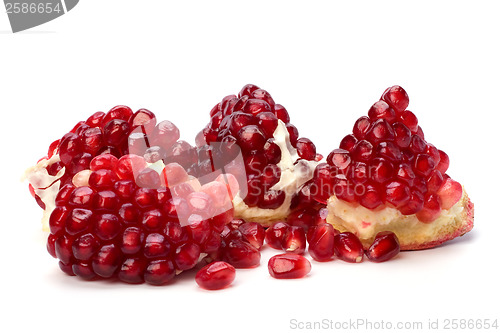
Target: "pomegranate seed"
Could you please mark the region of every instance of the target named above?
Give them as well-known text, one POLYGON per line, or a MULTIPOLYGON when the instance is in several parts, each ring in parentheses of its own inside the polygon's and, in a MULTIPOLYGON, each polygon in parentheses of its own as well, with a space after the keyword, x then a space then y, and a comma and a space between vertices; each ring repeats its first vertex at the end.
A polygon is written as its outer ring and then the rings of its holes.
POLYGON ((286 198, 286 195, 284 191, 280 190, 267 190, 263 195, 258 204, 258 207, 264 209, 276 209, 282 206, 286 198))
POLYGON ((287 223, 283 222, 276 222, 270 227, 266 230, 265 236, 265 240, 267 244, 271 247, 275 249, 281 250, 282 248, 282 244, 284 236, 286 232, 290 226, 287 223))
POLYGON ((156 118, 154 114, 150 111, 146 109, 139 109, 130 117, 129 121, 130 127, 132 130, 139 127, 143 127, 143 133, 151 133, 156 125, 156 118))
POLYGON ((410 129, 403 124, 399 122, 397 122, 392 125, 394 133, 395 136, 394 141, 400 148, 406 148, 410 145, 411 137, 411 133, 410 129))
POLYGON ((235 136, 237 136, 239 131, 244 127, 250 125, 257 125, 258 123, 258 119, 251 114, 242 112, 236 112, 231 115, 229 122, 229 127, 228 127, 231 133, 235 136))
POLYGON ((195 279, 196 283, 201 287, 205 289, 211 290, 215 290, 222 289, 230 285, 234 281, 235 277, 236 271, 234 267, 228 263, 221 261, 217 261, 205 266, 197 272, 195 279))
POLYGON ((194 267, 198 261, 201 251, 201 250, 198 244, 190 242, 181 245, 176 248, 174 258, 174 264, 178 270, 186 270, 190 269, 194 267))
POLYGON ((93 256, 99 249, 99 242, 92 234, 88 233, 80 236, 76 238, 72 245, 72 252, 75 259, 79 260, 86 261, 90 260, 93 256))
POLYGON ((437 164, 436 169, 440 171, 443 175, 445 174, 449 166, 449 158, 447 154, 441 150, 438 150, 440 159, 439 158, 439 163, 437 164))
POLYGON ((263 148, 263 151, 267 159, 269 164, 276 164, 280 162, 281 158, 281 150, 277 144, 273 142, 266 142, 263 148))
POLYGON ((369 118, 365 116, 363 116, 358 119, 355 123, 353 129, 353 135, 359 140, 364 139, 371 125, 371 122, 369 118))
POLYGON ((372 144, 368 141, 364 140, 359 140, 361 141, 358 141, 353 149, 352 154, 353 158, 357 161, 368 161, 373 157, 374 153, 374 148, 372 144))
POLYGON ((102 127, 102 121, 106 114, 104 112, 100 111, 99 111, 95 113, 88 118, 85 123, 91 127, 102 127))
POLYGON ((381 99, 387 102, 396 112, 396 113, 400 113, 404 111, 408 106, 409 102, 409 98, 406 92, 402 87, 396 85, 386 89, 381 98, 381 99))
POLYGON ((307 160, 314 160, 316 156, 316 148, 313 142, 310 140, 306 138, 299 138, 296 144, 297 148, 297 152, 300 157, 307 160))
POLYGON ((261 256, 260 251, 246 241, 236 239, 234 240, 230 240, 222 249, 222 259, 237 268, 251 268, 259 265, 261 256))
POLYGON ((429 177, 429 176, 435 167, 435 162, 429 155, 425 154, 418 154, 415 159, 413 167, 413 169, 416 175, 423 177, 429 177))
POLYGON ((297 141, 299 137, 299 133, 298 130, 294 125, 290 124, 286 124, 286 128, 288 132, 290 142, 293 147, 297 147, 297 141))
POLYGON ((147 166, 147 164, 143 157, 131 154, 122 156, 116 163, 115 171, 117 175, 120 179, 125 179, 134 180, 136 175, 138 175, 140 171, 144 170, 147 166))
POLYGON ((115 147, 119 146, 127 140, 128 135, 130 131, 130 127, 127 121, 117 119, 113 119, 106 124, 103 129, 103 133, 104 143, 115 147))
POLYGON ((259 126, 261 130, 267 138, 269 138, 273 136, 275 130, 276 130, 278 123, 278 118, 274 113, 270 112, 262 112, 257 115, 258 123, 259 126))
POLYGON ((305 252, 306 244, 306 236, 303 228, 298 226, 290 226, 286 231, 284 236, 282 240, 282 249, 287 252, 292 253, 298 254, 302 254, 305 252))
POLYGON ((337 168, 340 170, 346 170, 349 165, 351 161, 351 157, 349 151, 342 149, 335 149, 328 155, 326 160, 328 164, 337 168))
POLYGON ((437 193, 437 192, 441 187, 444 182, 444 179, 440 171, 436 170, 433 170, 427 181, 427 189, 429 193, 437 193))
POLYGON ((402 123, 407 126, 410 130, 412 134, 416 133, 418 129, 418 119, 411 111, 407 110, 403 112, 402 113, 400 117, 402 123))
POLYGON ((71 212, 67 207, 63 206, 57 206, 53 211, 49 219, 49 224, 50 230, 52 234, 57 234, 63 229, 64 229, 66 221, 71 212))
POLYGON ((427 146, 426 142, 424 140, 421 136, 417 135, 412 135, 409 147, 410 150, 415 154, 423 153, 426 150, 427 146))
POLYGON ((140 258, 127 258, 122 264, 118 273, 118 277, 121 281, 132 284, 141 283, 145 280, 143 278, 145 267, 146 269, 146 264, 144 260, 140 258))
POLYGON ((357 140, 355 136, 351 134, 349 134, 343 138, 339 146, 340 149, 346 150, 350 152, 353 150, 357 142, 357 140))
POLYGON ((92 215, 92 211, 87 209, 75 208, 71 213, 71 214, 66 221, 65 228, 66 232, 71 235, 75 235, 87 229, 91 222, 92 215))
POLYGON ((373 144, 376 144, 382 141, 392 141, 396 138, 393 130, 389 123, 384 119, 379 119, 372 124, 366 134, 366 138, 373 144))
POLYGON ((82 186, 84 187, 79 187, 74 190, 71 195, 68 204, 75 207, 82 208, 91 208, 95 194, 94 190, 87 186, 82 186))
POLYGON ((101 129, 97 128, 89 128, 82 133, 81 138, 83 145, 83 151, 93 154, 96 154, 102 146, 103 142, 103 135, 101 129))
POLYGON ((416 213, 417 218, 422 222, 426 223, 430 223, 434 221, 440 214, 441 208, 438 196, 435 194, 427 194, 424 199, 423 207, 420 211, 416 213))
POLYGON ((286 109, 281 105, 279 104, 275 104, 274 109, 274 113, 277 117, 278 119, 282 121, 286 124, 290 122, 290 118, 288 113, 286 109))
POLYGON ((309 245, 308 251, 312 258, 317 261, 327 261, 331 260, 334 254, 334 240, 335 234, 334 229, 332 225, 328 223, 321 223, 316 226, 310 228, 307 234, 307 238, 309 245))
POLYGON ((287 253, 285 254, 281 254, 271 257, 268 263, 268 269, 271 276, 278 279, 290 279, 301 278, 307 275, 311 270, 311 265, 309 261, 304 257, 300 255, 291 253, 287 253))
POLYGON ((256 125, 249 125, 244 127, 238 132, 237 137, 239 143, 241 148, 246 151, 255 150, 259 150, 263 148, 266 140, 263 134, 260 130, 256 125))
POLYGON ((95 235, 101 239, 101 240, 106 241, 111 240, 118 236, 121 230, 121 224, 118 217, 113 214, 100 214, 94 222, 95 235))
POLYGON ((124 230, 120 247, 121 251, 125 254, 129 255, 138 253, 141 249, 145 238, 144 232, 138 227, 129 227, 124 230))
POLYGON ((365 187, 364 192, 360 197, 359 201, 361 205, 369 209, 374 209, 378 207, 383 204, 383 199, 379 191, 375 186, 371 184, 366 184, 365 187))
POLYGON ((255 90, 260 89, 258 86, 251 84, 246 84, 241 90, 238 95, 238 97, 246 96, 250 96, 255 90))
POLYGON ((69 165, 74 157, 82 151, 82 146, 81 141, 79 136, 73 133, 68 133, 62 137, 61 142, 59 148, 59 154, 62 164, 69 165))
POLYGON ((396 175, 398 179, 402 180, 407 184, 410 186, 413 186, 414 178, 415 180, 415 175, 412 169, 409 165, 405 163, 401 163, 396 171, 396 175))
POLYGON ((265 90, 261 89, 256 89, 258 90, 254 90, 251 94, 251 97, 265 101, 272 107, 276 104, 275 103, 270 94, 265 90))
POLYGON ((361 243, 357 236, 350 232, 344 232, 339 234, 334 237, 334 253, 338 258, 348 262, 357 263, 361 262, 363 259, 363 255, 364 251, 361 243))
POLYGON ((238 229, 248 242, 257 249, 261 249, 263 245, 266 233, 264 228, 259 223, 253 222, 245 222, 238 227, 238 229))
POLYGON ((127 106, 122 105, 118 105, 109 110, 102 120, 102 124, 106 124, 110 121, 116 119, 124 120, 127 121, 131 117, 133 113, 131 109, 127 106))
POLYGON ((190 144, 183 140, 179 140, 170 147, 167 151, 167 157, 165 162, 166 164, 171 163, 177 163, 186 168, 192 165, 198 161, 197 153, 196 149, 191 146, 190 144))
POLYGON ((102 154, 93 158, 90 164, 90 170, 95 171, 102 169, 113 170, 114 170, 118 162, 118 158, 110 154, 102 154))
POLYGON ((117 180, 117 178, 114 172, 110 170, 104 169, 100 169, 92 172, 88 180, 89 185, 93 188, 98 189, 106 189, 113 188, 115 183, 117 180))
POLYGON ((388 161, 382 158, 375 158, 369 162, 368 171, 369 178, 375 182, 379 183, 383 183, 392 178, 394 172, 392 164, 388 161))
POLYGON ((107 278, 111 277, 119 267, 120 259, 120 254, 118 248, 113 244, 103 245, 94 257, 92 261, 92 267, 94 272, 98 275, 102 277, 107 278))
POLYGON ((86 262, 78 262, 72 265, 72 270, 75 275, 86 280, 90 280, 95 279, 96 275, 93 271, 90 263, 86 262))
POLYGON ((441 208, 447 210, 454 206, 462 197, 462 186, 457 182, 450 178, 447 178, 444 182, 440 189, 438 190, 437 194, 439 197, 441 204, 441 208))
POLYGON ((400 212, 404 215, 410 215, 415 214, 420 211, 423 207, 424 203, 424 197, 422 193, 417 190, 412 190, 410 196, 410 198, 408 202, 402 206, 398 208, 400 212))
POLYGON ((271 112, 272 110, 270 105, 266 101, 258 99, 253 98, 249 98, 243 107, 243 112, 251 114, 255 116, 256 115, 263 112, 271 112))
POLYGON ((148 168, 144 168, 146 169, 141 170, 137 176, 136 181, 137 186, 145 188, 149 188, 156 189, 160 187, 161 187, 161 179, 159 174, 154 169, 148 168))
POLYGON ((396 115, 394 111, 386 102, 382 101, 377 101, 379 102, 374 103, 368 112, 368 116, 372 121, 376 121, 378 119, 384 119, 389 122, 391 123, 396 119, 396 115))
POLYGON ((143 255, 147 258, 155 258, 167 256, 170 251, 170 245, 167 240, 162 234, 158 233, 150 233, 146 238, 144 245, 143 255))
POLYGON ((156 260, 150 262, 145 271, 144 275, 144 279, 147 283, 155 285, 161 285, 166 283, 173 279, 175 275, 175 270, 174 266, 171 261, 167 260, 156 260))
POLYGON ((369 260, 375 262, 383 262, 393 258, 400 252, 400 247, 399 242, 397 236, 393 232, 389 231, 383 231, 385 232, 380 232, 376 235, 374 240, 372 244, 366 252, 366 255, 369 260))

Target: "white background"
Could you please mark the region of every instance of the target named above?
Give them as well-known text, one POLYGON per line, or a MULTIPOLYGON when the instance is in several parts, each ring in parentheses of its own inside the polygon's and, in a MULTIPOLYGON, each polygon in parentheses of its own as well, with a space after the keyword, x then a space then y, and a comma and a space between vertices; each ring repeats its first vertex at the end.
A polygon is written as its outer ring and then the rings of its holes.
POLYGON ((4 309, 0 313, 1 332, 116 332, 257 332, 291 332, 290 320, 315 321, 326 319, 343 322, 360 318, 374 321, 422 321, 425 329, 429 319, 500 319, 498 275, 499 193, 498 168, 499 156, 500 92, 499 7, 494 2, 376 1, 132 1, 118 0, 94 1, 86 0, 59 19, 21 33, 11 34, 6 13, 0 11, 0 101, 2 157, 0 299, 4 309), (40 229, 41 211, 27 192, 27 184, 18 182, 23 170, 44 155, 50 142, 58 138, 90 114, 119 104, 152 109, 160 119, 169 119, 180 127, 182 137, 192 142, 196 133, 207 123, 209 109, 227 94, 237 93, 245 83, 254 83, 270 91, 275 100, 286 107, 302 136, 310 137, 324 155, 337 146, 343 136, 351 131, 353 121, 365 113, 387 87, 398 83, 408 91, 411 109, 416 113, 429 141, 448 153, 452 162, 448 174, 464 184, 476 206, 475 229, 466 236, 433 250, 402 253, 396 260, 383 264, 348 264, 338 260, 321 264, 314 262, 310 277, 294 281, 272 280, 267 271, 267 259, 277 252, 265 249, 259 269, 239 270, 233 287, 215 293, 199 289, 188 272, 173 285, 159 287, 101 282, 86 282, 64 275, 45 249, 46 236, 40 229))

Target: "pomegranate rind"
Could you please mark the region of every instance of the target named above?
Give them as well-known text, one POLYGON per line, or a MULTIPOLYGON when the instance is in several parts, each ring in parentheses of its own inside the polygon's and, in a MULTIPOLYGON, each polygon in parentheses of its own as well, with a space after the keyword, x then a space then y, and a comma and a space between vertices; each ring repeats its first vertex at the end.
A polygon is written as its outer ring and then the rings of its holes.
MULTIPOLYGON (((474 205, 467 194, 464 189, 462 197, 453 207, 457 213, 443 223, 439 223, 439 218, 435 221, 431 223, 425 223, 418 221, 415 223, 408 223, 409 219, 416 219, 415 215, 404 216, 387 224, 378 224, 374 230, 373 234, 368 237, 360 237, 363 246, 366 250, 372 244, 376 234, 382 231, 391 231, 395 233, 399 240, 401 250, 419 250, 433 248, 453 239, 464 235, 473 229, 474 223, 474 205)), ((327 222, 333 225, 334 228, 342 232, 349 231, 359 235, 358 230, 338 216, 335 215, 329 207, 329 214, 327 218, 327 222)), ((329 206, 334 201, 332 196, 329 200, 329 206)))

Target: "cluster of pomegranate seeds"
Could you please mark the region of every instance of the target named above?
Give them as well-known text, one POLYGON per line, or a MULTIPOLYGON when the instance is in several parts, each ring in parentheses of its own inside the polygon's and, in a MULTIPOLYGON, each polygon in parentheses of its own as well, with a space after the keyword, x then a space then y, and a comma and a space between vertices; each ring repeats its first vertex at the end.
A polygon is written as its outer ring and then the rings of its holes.
POLYGON ((368 116, 363 116, 355 122, 352 133, 343 138, 338 149, 333 150, 326 158, 326 163, 319 164, 315 171, 313 180, 301 190, 305 197, 308 193, 318 203, 325 204, 331 195, 351 203, 358 203, 369 209, 375 209, 386 206, 395 207, 404 215, 415 214, 420 221, 430 223, 438 217, 442 209, 449 209, 462 197, 462 187, 446 174, 449 164, 449 159, 446 153, 426 141, 422 130, 414 113, 408 110, 409 98, 404 89, 399 86, 394 86, 387 89, 379 100, 368 110, 368 116))
MULTIPOLYGON (((222 101, 213 107, 210 113, 210 121, 197 138, 197 145, 201 147, 215 143, 222 143, 227 151, 231 145, 237 145, 241 150, 244 161, 248 188, 244 201, 249 207, 257 207, 265 209, 275 209, 281 206, 286 199, 286 195, 281 189, 272 189, 274 185, 280 180, 281 170, 277 165, 281 159, 281 149, 275 142, 273 135, 278 126, 279 120, 284 123, 289 136, 290 143, 295 148, 300 159, 309 160, 321 159, 321 155, 316 153, 316 148, 312 141, 306 138, 300 138, 297 128, 291 124, 288 112, 282 105, 276 104, 268 92, 252 84, 248 84, 243 87, 238 95, 231 95, 224 97, 222 101)), ((187 170, 191 173, 196 174, 196 171, 187 170)))

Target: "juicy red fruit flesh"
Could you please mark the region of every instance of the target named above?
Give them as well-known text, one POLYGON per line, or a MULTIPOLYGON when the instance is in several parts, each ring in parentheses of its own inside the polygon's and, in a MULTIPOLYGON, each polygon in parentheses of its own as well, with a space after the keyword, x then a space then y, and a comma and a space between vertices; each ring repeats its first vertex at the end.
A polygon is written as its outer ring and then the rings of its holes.
POLYGON ((363 259, 364 249, 363 251, 363 246, 357 236, 350 232, 344 232, 335 236, 334 241, 334 250, 335 254, 338 258, 348 262, 357 263, 361 262, 363 259))

